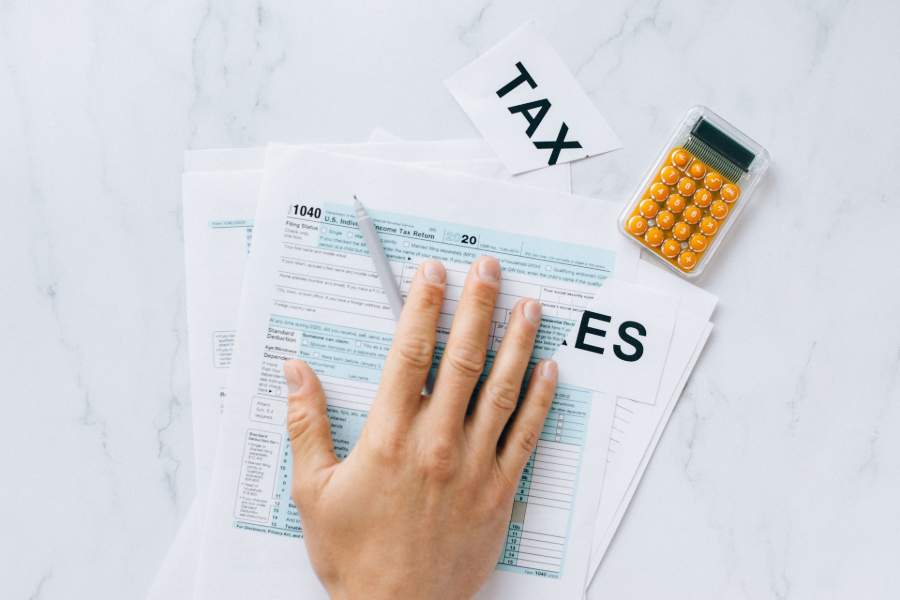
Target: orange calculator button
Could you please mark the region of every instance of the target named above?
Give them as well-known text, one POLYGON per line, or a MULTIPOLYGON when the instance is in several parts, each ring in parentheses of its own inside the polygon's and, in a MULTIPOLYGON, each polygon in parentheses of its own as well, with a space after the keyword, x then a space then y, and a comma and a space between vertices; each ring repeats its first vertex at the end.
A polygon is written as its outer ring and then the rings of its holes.
POLYGON ((662 167, 659 174, 661 181, 667 185, 675 185, 680 177, 680 173, 678 169, 671 165, 667 165, 662 167))
POLYGON ((697 263, 697 256, 692 250, 686 250, 680 254, 677 259, 678 265, 683 269, 688 271, 692 269, 697 263))
POLYGON ((694 233, 690 238, 689 242, 689 246, 692 250, 697 252, 701 252, 705 251, 708 246, 708 238, 700 233, 694 233))
POLYGON ((727 216, 728 212, 728 205, 724 202, 720 200, 715 200, 711 205, 709 209, 710 214, 717 220, 723 220, 727 216))
POLYGON ((662 210, 657 214, 656 221, 656 225, 662 229, 667 230, 671 229, 675 222, 675 217, 670 211, 666 210, 662 210))
POLYGON ((650 246, 655 247, 659 246, 663 242, 664 234, 662 230, 657 227, 651 227, 646 233, 644 237, 645 240, 650 246))
POLYGON ((698 223, 702 216, 702 210, 696 206, 692 204, 687 206, 684 210, 682 216, 685 222, 692 225, 698 223))
POLYGON ((680 194, 687 197, 691 196, 697 188, 696 182, 688 177, 682 177, 679 181, 677 185, 677 189, 680 194))
POLYGON ((639 206, 639 210, 642 216, 649 219, 655 217, 659 210, 659 206, 654 200, 650 198, 646 198, 641 202, 639 206))
POLYGON ((669 187, 662 183, 658 182, 651 185, 650 190, 650 194, 655 200, 660 201, 664 201, 668 196, 670 192, 669 187))
POLYGON ((664 256, 668 258, 674 258, 678 255, 681 250, 681 246, 678 242, 671 238, 667 238, 662 244, 660 248, 660 252, 664 256))
POLYGON ((690 235, 691 231, 691 227, 685 222, 682 221, 675 224, 672 230, 672 234, 675 239, 679 241, 683 241, 687 240, 690 235))
POLYGON ((737 200, 740 194, 740 190, 738 186, 734 184, 729 183, 722 186, 720 193, 721 199, 728 203, 732 203, 737 200))
POLYGON ((691 155, 687 151, 682 148, 675 148, 670 154, 670 158, 672 165, 682 170, 687 166, 691 159, 691 155))
POLYGON ((724 182, 722 177, 719 173, 715 172, 709 172, 704 179, 704 186, 709 190, 714 192, 719 190, 722 186, 724 182))
POLYGON ((703 178, 707 172, 707 166, 698 160, 694 160, 687 169, 687 173, 693 178, 698 180, 703 178))
POLYGON ((629 232, 638 236, 642 235, 648 230, 648 224, 645 218, 638 215, 634 215, 628 219, 626 226, 629 232))
POLYGON ((702 218, 699 224, 699 228, 702 233, 708 236, 712 236, 717 232, 718 226, 718 222, 713 218, 708 216, 702 218))
POLYGON ((713 198, 713 194, 709 190, 704 188, 700 188, 694 193, 693 200, 694 204, 701 208, 705 208, 709 206, 713 198))
POLYGON ((677 214, 682 212, 687 204, 685 198, 678 194, 671 194, 668 198, 666 202, 666 208, 673 213, 677 214))

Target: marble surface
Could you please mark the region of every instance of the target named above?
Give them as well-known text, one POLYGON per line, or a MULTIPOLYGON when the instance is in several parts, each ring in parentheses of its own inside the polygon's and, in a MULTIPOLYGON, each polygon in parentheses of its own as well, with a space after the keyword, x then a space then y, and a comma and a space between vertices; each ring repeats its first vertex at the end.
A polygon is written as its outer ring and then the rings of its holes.
POLYGON ((355 141, 379 124, 409 139, 467 137, 475 131, 442 85, 442 80, 528 18, 536 18, 627 146, 615 155, 578 163, 573 180, 579 193, 625 199, 677 119, 690 104, 708 104, 768 147, 775 163, 756 200, 703 284, 721 297, 713 338, 690 382, 599 576, 594 598, 897 598, 900 588, 900 352, 897 171, 900 153, 899 4, 889 1, 612 0, 607 2, 342 2, 60 2, 8 0, 0 3, 0 197, 4 223, 0 237, 0 372, 2 376, 0 594, 3 599, 142 598, 193 496, 179 188, 183 149, 283 141, 355 141))

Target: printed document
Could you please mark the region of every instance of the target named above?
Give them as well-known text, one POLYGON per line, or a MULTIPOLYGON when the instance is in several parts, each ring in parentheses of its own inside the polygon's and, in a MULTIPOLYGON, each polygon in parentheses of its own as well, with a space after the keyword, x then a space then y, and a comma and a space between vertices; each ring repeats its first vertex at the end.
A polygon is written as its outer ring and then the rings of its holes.
MULTIPOLYGON (((612 274, 626 274, 635 267, 636 254, 615 231, 615 208, 603 202, 399 165, 279 146, 268 154, 250 258, 210 497, 232 499, 210 504, 204 535, 198 598, 283 598, 296 589, 320 589, 298 540, 303 531, 288 490, 290 456, 284 431, 285 393, 280 364, 295 355, 309 361, 321 375, 329 397, 334 436, 339 453, 349 451, 364 421, 394 325, 356 226, 350 202, 354 192, 367 203, 403 287, 418 262, 427 257, 440 258, 448 267, 450 285, 443 328, 447 327, 454 308, 453 293, 471 259, 488 252, 501 258, 506 273, 492 335, 494 349, 502 338, 509 309, 520 295, 536 296, 546 305, 536 357, 551 355, 597 287, 612 274)), ((602 473, 612 405, 604 396, 562 385, 531 468, 522 481, 503 556, 485 594, 521 593, 528 597, 580 594, 584 586, 592 525, 599 499, 600 477, 579 475, 602 473)))
MULTIPOLYGON (((196 172, 184 174, 183 187, 188 323, 193 427, 198 492, 202 492, 209 480, 218 432, 218 417, 233 346, 235 326, 239 305, 244 262, 249 251, 253 221, 265 154, 263 148, 194 151, 186 153, 186 165, 196 172)), ((512 178, 496 159, 459 159, 466 151, 479 156, 483 142, 462 140, 445 142, 410 142, 367 144, 330 144, 316 147, 351 155, 384 158, 400 162, 415 162, 423 166, 493 178, 560 191, 568 191, 570 183, 568 170, 546 170, 512 178), (447 160, 436 160, 443 155, 447 160)))
MULTIPOLYGON (((189 352, 197 491, 196 496, 148 594, 148 600, 187 600, 192 599, 200 541, 199 537, 206 505, 206 492, 210 478, 228 369, 230 365, 245 264, 248 255, 264 158, 264 148, 188 151, 185 162, 193 171, 183 176, 183 223, 185 240, 189 352), (254 170, 229 170, 234 167, 249 167, 254 170)), ((485 158, 463 160, 459 158, 463 149, 479 154, 476 143, 451 141, 329 145, 342 153, 372 156, 380 152, 396 161, 407 161, 432 168, 516 182, 564 192, 569 190, 570 183, 567 171, 549 169, 513 178, 498 160, 485 158), (443 152, 450 160, 434 161, 443 152)))

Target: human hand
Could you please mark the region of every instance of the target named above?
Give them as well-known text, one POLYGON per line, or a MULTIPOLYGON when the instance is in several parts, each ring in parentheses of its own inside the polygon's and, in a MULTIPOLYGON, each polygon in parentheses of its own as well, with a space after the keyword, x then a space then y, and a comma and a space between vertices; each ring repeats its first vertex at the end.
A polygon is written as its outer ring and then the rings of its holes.
POLYGON ((502 550, 515 491, 525 465, 535 447, 555 392, 557 369, 553 360, 536 365, 522 404, 517 402, 540 320, 541 308, 536 300, 522 300, 515 306, 502 344, 470 415, 466 410, 485 363, 490 326, 500 283, 500 264, 495 258, 481 257, 469 270, 431 396, 421 394, 432 360, 446 281, 444 266, 429 260, 419 267, 395 331, 394 340, 383 369, 380 386, 359 440, 342 463, 334 455, 324 392, 314 371, 299 359, 284 363, 289 392, 287 425, 293 453, 292 497, 300 510, 309 557, 324 586, 334 599, 469 599, 491 574, 502 550))

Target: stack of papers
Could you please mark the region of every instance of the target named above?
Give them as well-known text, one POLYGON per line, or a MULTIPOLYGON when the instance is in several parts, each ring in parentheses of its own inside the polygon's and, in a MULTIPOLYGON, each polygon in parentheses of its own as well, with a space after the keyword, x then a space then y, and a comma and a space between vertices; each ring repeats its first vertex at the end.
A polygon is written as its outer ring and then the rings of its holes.
POLYGON ((465 272, 476 257, 489 253, 501 260, 503 275, 488 351, 495 352, 505 333, 511 308, 522 297, 538 298, 545 310, 532 359, 556 357, 560 372, 558 389, 535 452, 516 493, 504 548, 479 598, 577 598, 586 595, 711 329, 715 297, 639 258, 639 248, 616 230, 620 203, 571 195, 569 162, 620 148, 619 139, 533 22, 529 23, 444 82, 486 139, 408 143, 378 129, 366 143, 190 151, 184 156, 183 203, 192 412, 197 480, 195 499, 150 592, 150 600, 327 598, 306 555, 299 512, 290 499, 291 455, 285 427, 287 389, 282 374, 283 361, 300 356, 316 370, 326 391, 335 447, 340 457, 354 447, 379 384, 382 363, 392 341, 394 321, 356 222, 352 198, 361 198, 374 222, 403 293, 421 260, 440 259, 447 269, 447 293, 438 332, 439 345, 446 340, 465 272))
MULTIPOLYGON (((449 298, 472 260, 483 253, 499 256, 505 272, 492 340, 494 349, 502 337, 509 308, 523 295, 540 299, 545 313, 534 357, 555 356, 560 365, 560 387, 537 450, 528 493, 522 497, 502 556, 481 597, 582 597, 610 544, 678 398, 710 332, 715 297, 640 258, 637 247, 615 230, 620 204, 570 195, 569 165, 563 164, 513 176, 483 141, 402 142, 382 132, 365 144, 294 146, 187 152, 183 187, 188 320, 197 488, 195 499, 150 592, 150 599, 200 599, 326 597, 305 555, 299 517, 290 499, 288 441, 284 431, 286 391, 280 368, 285 359, 301 356, 319 372, 328 396, 336 448, 353 446, 378 383, 381 359, 392 341, 393 321, 358 232, 351 204, 354 193, 363 199, 381 231, 383 243, 404 292, 419 261, 437 257, 447 266, 449 298), (640 378, 618 376, 599 360, 634 355, 633 344, 614 349, 619 322, 648 324, 650 333, 641 343, 640 378), (609 337, 576 339, 586 314, 612 314, 609 337), (604 355, 583 347, 607 344, 604 355), (640 379, 640 390, 622 383, 640 379), (462 244, 463 234, 478 242, 462 244)), ((441 328, 447 328, 455 306, 448 300, 441 328)))

